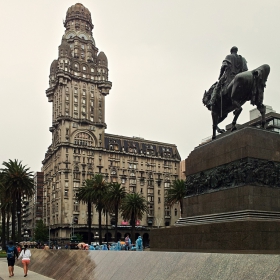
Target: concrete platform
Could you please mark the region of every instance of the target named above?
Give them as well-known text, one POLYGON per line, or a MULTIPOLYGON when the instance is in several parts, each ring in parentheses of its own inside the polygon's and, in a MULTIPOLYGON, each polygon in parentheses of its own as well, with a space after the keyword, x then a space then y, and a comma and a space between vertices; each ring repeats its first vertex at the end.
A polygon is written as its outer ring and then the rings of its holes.
MULTIPOLYGON (((0 280, 4 280, 13 279, 13 280, 20 279, 25 279, 44 280, 51 280, 53 279, 39 274, 33 271, 28 270, 28 274, 27 278, 22 277, 24 276, 23 269, 20 267, 16 265, 15 264, 14 271, 14 276, 10 278, 9 275, 8 271, 8 267, 6 258, 1 258, 0 261, 0 280)), ((15 263, 17 264, 22 261, 21 260, 18 262, 15 263)))
MULTIPOLYGON (((29 268, 36 272, 58 280, 63 279, 72 280, 82 279, 109 280, 135 279, 139 280, 144 279, 148 280, 186 279, 190 280, 192 279, 223 280, 227 279, 250 280, 261 280, 266 279, 275 280, 280 279, 280 255, 250 254, 229 254, 207 253, 173 252, 160 252, 146 251, 142 252, 122 251, 89 251, 67 250, 32 250, 32 260, 29 268)), ((0 275, 6 274, 2 270, 2 265, 0 275)))

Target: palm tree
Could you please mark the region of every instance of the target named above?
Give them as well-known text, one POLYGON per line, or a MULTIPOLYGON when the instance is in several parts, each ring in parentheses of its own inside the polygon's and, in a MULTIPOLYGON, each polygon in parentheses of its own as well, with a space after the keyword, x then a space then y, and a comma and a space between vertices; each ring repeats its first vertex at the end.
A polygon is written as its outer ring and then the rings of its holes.
POLYGON ((112 207, 113 212, 114 210, 115 220, 115 242, 118 242, 117 238, 117 234, 118 228, 117 229, 118 224, 118 220, 119 210, 121 203, 121 202, 125 197, 127 193, 126 194, 125 188, 121 186, 122 185, 116 182, 112 182, 114 183, 109 184, 109 186, 107 198, 112 207))
POLYGON ((177 179, 175 180, 174 180, 170 188, 167 193, 167 203, 171 206, 172 206, 176 203, 179 202, 180 206, 180 217, 181 219, 181 214, 183 214, 183 199, 186 195, 186 190, 185 181, 183 180, 177 179))
POLYGON ((84 182, 84 186, 78 189, 77 198, 78 201, 82 201, 83 203, 87 203, 88 217, 88 221, 87 219, 88 225, 88 244, 91 244, 91 231, 92 219, 91 215, 92 209, 92 203, 94 200, 94 194, 93 181, 92 179, 88 179, 84 182))
POLYGON ((137 219, 142 220, 142 218, 145 212, 148 212, 147 202, 143 196, 138 193, 131 193, 126 195, 124 199, 122 200, 121 209, 122 215, 124 219, 129 220, 130 220, 132 228, 131 229, 131 237, 132 243, 135 243, 135 229, 136 221, 137 219))
POLYGON ((28 168, 24 165, 22 165, 21 161, 15 160, 10 160, 7 162, 3 162, 4 168, 2 169, 3 177, 3 181, 7 190, 7 195, 11 198, 13 207, 12 208, 12 239, 15 240, 15 218, 17 213, 18 229, 18 234, 17 238, 19 242, 21 238, 21 214, 22 216, 21 209, 22 209, 21 200, 23 195, 31 196, 34 191, 33 172, 29 171, 30 168, 28 168))
POLYGON ((93 202, 96 206, 96 210, 98 211, 98 217, 99 237, 99 244, 102 244, 102 224, 101 226, 102 211, 105 207, 105 200, 108 188, 108 185, 105 180, 102 174, 95 174, 93 178, 93 187, 94 191, 93 198, 93 202))
POLYGON ((5 186, 3 180, 3 174, 4 173, 0 172, 0 205, 2 221, 2 235, 1 233, 2 248, 5 248, 6 240, 6 235, 5 231, 6 229, 5 225, 6 219, 6 211, 7 207, 6 200, 6 191, 5 186))

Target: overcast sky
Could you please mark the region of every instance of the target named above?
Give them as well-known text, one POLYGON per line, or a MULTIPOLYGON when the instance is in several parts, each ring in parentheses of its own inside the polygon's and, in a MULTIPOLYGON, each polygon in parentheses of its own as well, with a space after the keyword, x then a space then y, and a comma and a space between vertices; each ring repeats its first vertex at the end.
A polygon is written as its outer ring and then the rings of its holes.
MULTIPOLYGON (((109 79, 114 84, 106 100, 106 113, 107 133, 129 136, 136 136, 151 140, 176 144, 182 159, 186 158, 193 149, 205 138, 212 134, 211 114, 202 103, 203 92, 217 80, 222 62, 232 46, 236 45, 239 49, 239 53, 247 59, 249 71, 265 63, 272 67, 265 92, 264 103, 272 106, 275 111, 280 112, 280 94, 277 88, 280 72, 280 32, 280 0, 261 1, 257 0, 236 1, 218 0, 85 0, 81 3, 90 10, 94 26, 93 35, 97 47, 107 55, 109 67, 109 79)), ((45 91, 48 87, 49 73, 51 62, 58 57, 58 50, 64 31, 63 22, 68 8, 77 2, 67 0, 2 0, 1 5, 0 29, 1 33, 1 65, 0 69, 1 99, 1 126, 0 159, 1 163, 10 159, 19 159, 33 171, 40 171, 45 152, 51 143, 51 134, 48 128, 52 126, 51 111, 52 104, 48 103, 45 91)), ((249 120, 249 110, 254 108, 247 103, 239 119, 239 124, 249 120)), ((232 122, 232 114, 220 125, 223 127, 232 122)))

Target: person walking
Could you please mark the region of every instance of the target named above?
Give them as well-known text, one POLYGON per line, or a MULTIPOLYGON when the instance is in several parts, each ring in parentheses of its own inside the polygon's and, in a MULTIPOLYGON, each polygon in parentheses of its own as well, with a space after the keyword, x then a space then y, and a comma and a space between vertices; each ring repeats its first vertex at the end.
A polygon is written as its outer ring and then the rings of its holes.
POLYGON ((143 244, 141 236, 139 235, 137 240, 136 241, 136 251, 143 251, 143 244))
POLYGON ((8 269, 9 273, 9 277, 15 276, 14 275, 14 270, 15 258, 18 258, 18 253, 17 249, 14 245, 12 241, 10 241, 6 249, 7 255, 8 269))
POLYGON ((27 275, 28 270, 28 266, 30 263, 31 252, 28 248, 28 245, 24 245, 24 249, 21 252, 18 258, 18 259, 22 258, 22 261, 24 273, 24 277, 28 276, 27 275))
POLYGON ((129 250, 129 244, 130 246, 129 242, 130 244, 130 239, 128 233, 127 236, 125 238, 125 250, 129 250))

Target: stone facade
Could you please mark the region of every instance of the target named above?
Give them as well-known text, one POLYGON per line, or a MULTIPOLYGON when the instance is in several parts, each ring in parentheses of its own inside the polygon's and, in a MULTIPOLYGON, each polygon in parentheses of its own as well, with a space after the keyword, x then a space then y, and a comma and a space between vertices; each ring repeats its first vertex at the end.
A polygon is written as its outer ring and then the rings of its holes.
MULTIPOLYGON (((84 180, 91 177, 97 173, 102 173, 108 182, 118 182, 125 186, 128 192, 139 192, 149 201, 149 213, 138 225, 146 229, 172 224, 179 218, 175 216, 177 205, 172 209, 165 204, 165 191, 173 180, 178 178, 180 170, 180 157, 175 145, 142 139, 137 137, 127 137, 105 133, 106 126, 105 119, 105 97, 109 94, 112 84, 108 79, 109 68, 107 58, 104 52, 99 52, 92 35, 93 26, 90 12, 81 4, 76 4, 68 9, 64 25, 66 29, 59 47, 58 58, 52 62, 50 70, 49 87, 46 91, 48 101, 53 103, 52 112, 52 126, 50 130, 52 134, 52 142, 47 151, 43 160, 44 184, 44 221, 51 229, 51 239, 69 239, 72 229, 80 233, 86 232, 87 216, 86 205, 76 202, 76 192, 83 184, 84 180)), ((98 223, 98 216, 93 206, 93 233, 98 223)), ((122 238, 124 233, 120 227, 122 238)), ((105 226, 105 216, 102 221, 105 226)), ((109 221, 114 217, 110 216, 109 221)), ((124 226, 124 230, 129 231, 124 226)))
POLYGON ((34 187, 35 191, 33 195, 27 199, 27 197, 23 197, 22 208, 23 212, 22 217, 22 232, 23 240, 29 240, 32 236, 34 239, 34 230, 36 226, 36 222, 42 219, 43 219, 43 193, 44 177, 44 173, 42 172, 36 172, 34 175, 34 187))

